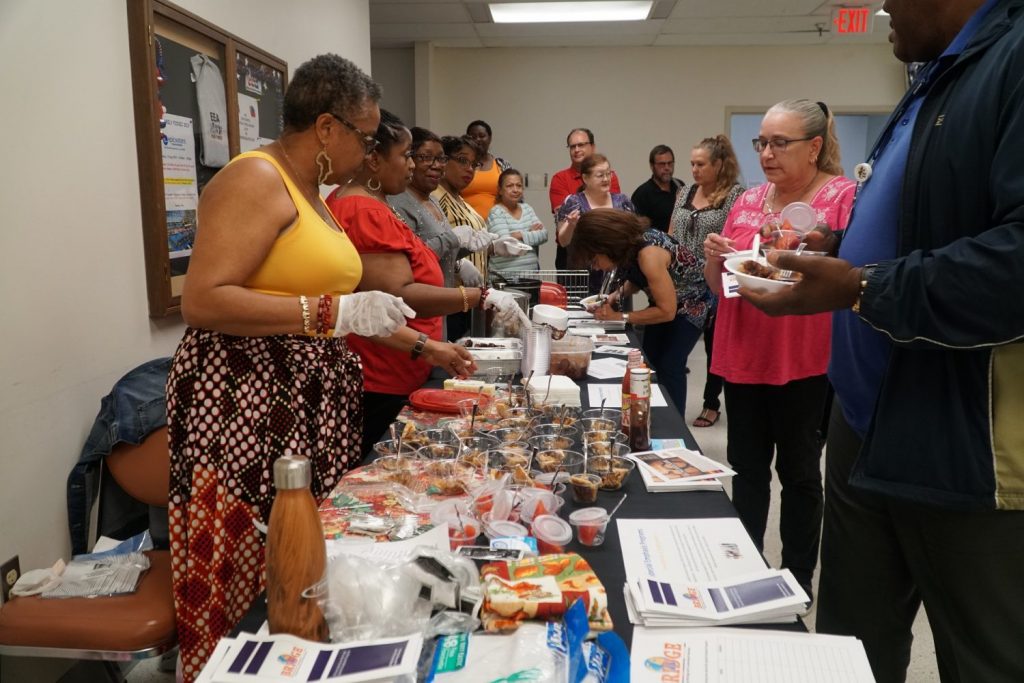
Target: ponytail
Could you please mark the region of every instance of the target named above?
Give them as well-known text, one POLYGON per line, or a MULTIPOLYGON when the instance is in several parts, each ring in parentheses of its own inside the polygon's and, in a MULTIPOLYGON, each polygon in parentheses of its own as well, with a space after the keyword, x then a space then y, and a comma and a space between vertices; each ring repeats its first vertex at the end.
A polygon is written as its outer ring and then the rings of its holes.
POLYGON ((768 112, 782 112, 795 114, 801 119, 805 135, 809 137, 822 137, 822 146, 816 164, 818 169, 826 173, 837 176, 843 174, 841 163, 840 147, 838 137, 836 133, 834 116, 824 102, 816 102, 805 99, 794 99, 780 102, 773 106, 768 112))

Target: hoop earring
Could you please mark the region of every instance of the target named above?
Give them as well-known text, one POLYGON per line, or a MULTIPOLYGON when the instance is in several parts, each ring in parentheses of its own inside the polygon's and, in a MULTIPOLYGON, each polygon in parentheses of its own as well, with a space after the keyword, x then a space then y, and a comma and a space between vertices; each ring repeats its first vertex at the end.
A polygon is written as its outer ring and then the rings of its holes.
POLYGON ((332 160, 326 152, 326 145, 325 145, 318 154, 315 159, 318 169, 318 185, 324 185, 327 179, 333 172, 333 167, 332 160))
POLYGON ((367 189, 372 192, 377 192, 381 190, 382 186, 381 182, 377 179, 373 178, 370 178, 366 185, 367 189), (373 185, 374 181, 376 181, 376 186, 373 185))

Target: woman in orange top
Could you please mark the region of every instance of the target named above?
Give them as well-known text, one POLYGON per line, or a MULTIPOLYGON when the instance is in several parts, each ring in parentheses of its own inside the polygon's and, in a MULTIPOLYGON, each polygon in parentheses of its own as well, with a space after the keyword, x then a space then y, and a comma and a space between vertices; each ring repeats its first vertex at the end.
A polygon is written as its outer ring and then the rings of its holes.
POLYGON ((467 125, 466 136, 476 141, 480 151, 477 160, 479 166, 470 184, 462 190, 462 198, 482 217, 486 217, 497 202, 498 192, 498 180, 501 172, 511 167, 510 163, 504 159, 491 154, 489 150, 492 140, 492 130, 489 124, 481 120, 476 120, 467 125))
POLYGON ((182 312, 188 327, 174 357, 166 391, 171 458, 170 533, 175 606, 184 681, 195 679, 219 639, 235 626, 263 588, 264 540, 254 523, 267 521, 275 492, 270 479, 274 460, 285 452, 310 456, 313 468, 313 493, 322 498, 360 457, 360 399, 362 380, 358 357, 348 349, 343 336, 352 333, 373 337, 384 345, 421 355, 433 364, 458 368, 462 374, 474 367, 466 350, 428 340, 405 326, 405 317, 413 313, 399 298, 380 292, 352 293, 362 276, 360 257, 319 196, 319 185, 347 182, 376 144, 374 133, 379 121, 379 87, 352 63, 335 55, 321 55, 298 67, 284 98, 284 129, 278 141, 236 158, 205 187, 198 208, 199 229, 182 298, 182 312))

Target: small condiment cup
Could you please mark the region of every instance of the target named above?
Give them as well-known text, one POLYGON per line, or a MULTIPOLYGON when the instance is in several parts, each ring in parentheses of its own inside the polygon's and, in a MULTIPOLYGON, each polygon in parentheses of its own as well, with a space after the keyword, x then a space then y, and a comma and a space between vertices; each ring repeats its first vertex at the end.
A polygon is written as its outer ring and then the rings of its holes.
POLYGON ((608 512, 604 508, 596 507, 587 507, 574 511, 569 517, 569 523, 576 527, 577 538, 580 544, 586 546, 597 546, 603 543, 609 518, 608 512))
POLYGON ((567 522, 554 515, 542 515, 533 520, 530 531, 536 540, 539 555, 564 553, 564 547, 572 538, 572 529, 567 522))

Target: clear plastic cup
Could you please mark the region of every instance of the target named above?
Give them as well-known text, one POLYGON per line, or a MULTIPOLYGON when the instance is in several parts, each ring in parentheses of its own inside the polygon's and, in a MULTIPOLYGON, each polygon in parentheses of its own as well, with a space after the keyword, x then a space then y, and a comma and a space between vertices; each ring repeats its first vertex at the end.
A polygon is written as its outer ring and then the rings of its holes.
POLYGON ((540 489, 533 489, 534 493, 526 494, 527 490, 523 491, 522 503, 519 509, 522 521, 529 524, 538 517, 545 515, 555 515, 564 504, 564 499, 551 492, 540 489))
POLYGON ((548 450, 538 451, 534 459, 535 465, 541 472, 554 472, 560 470, 570 475, 582 472, 584 467, 584 457, 580 452, 561 449, 550 449, 548 450))
POLYGON ((461 439, 459 456, 470 456, 476 454, 485 454, 489 451, 498 448, 499 444, 498 440, 488 436, 476 435, 461 439))
POLYGON ((629 453, 628 438, 624 433, 617 431, 592 431, 584 433, 584 449, 588 457, 607 457, 620 454, 621 446, 625 446, 625 453, 629 453))
POLYGON ((599 489, 607 491, 620 490, 636 466, 636 462, 621 455, 607 457, 592 457, 588 459, 586 466, 587 472, 596 475, 600 478, 599 489))
POLYGON ((601 477, 595 474, 589 473, 578 473, 571 476, 569 482, 569 488, 571 489, 574 502, 584 504, 592 504, 596 502, 598 491, 601 481, 601 477))
POLYGON ((573 439, 578 438, 580 432, 576 426, 564 426, 553 423, 546 423, 544 424, 535 424, 531 430, 533 436, 559 436, 573 439))
POLYGON ((529 534, 528 529, 524 526, 515 521, 509 520, 498 520, 492 519, 491 513, 485 513, 481 517, 484 533, 488 539, 493 540, 497 538, 510 537, 524 537, 529 534))
POLYGON ((445 522, 448 526, 450 549, 453 551, 464 545, 473 545, 481 531, 481 524, 477 517, 473 515, 468 505, 465 501, 448 500, 438 504, 431 513, 430 517, 432 524, 439 525, 445 522))
POLYGON ((618 419, 591 417, 585 418, 581 421, 580 426, 584 434, 588 432, 601 431, 615 432, 618 431, 621 423, 621 413, 618 419))
POLYGON ((419 449, 416 452, 417 457, 425 461, 440 460, 449 460, 454 461, 460 454, 460 450, 457 445, 437 443, 435 444, 430 444, 419 449))
POLYGON ((533 436, 526 440, 531 449, 536 449, 540 451, 561 449, 566 450, 572 449, 575 444, 575 440, 567 436, 533 436))
POLYGON ((565 546, 572 538, 572 529, 568 523, 554 515, 541 515, 534 519, 531 525, 531 531, 537 542, 539 554, 558 554, 565 552, 565 546))
POLYGON ((526 427, 507 427, 503 428, 497 428, 488 432, 488 435, 502 443, 515 443, 522 442, 530 436, 529 431, 526 427))
POLYGON ((431 428, 433 429, 424 430, 418 433, 426 440, 426 444, 458 444, 458 438, 452 430, 445 428, 431 428))
POLYGON ((575 511, 569 515, 569 524, 576 527, 577 538, 580 544, 586 546, 597 546, 603 543, 609 518, 606 509, 598 507, 587 507, 575 511))
POLYGON ((622 413, 620 409, 614 408, 591 408, 582 412, 582 420, 590 420, 599 419, 608 420, 614 423, 614 429, 618 429, 621 424, 622 413))
POLYGON ((459 400, 456 404, 460 415, 464 419, 470 419, 476 407, 476 416, 478 420, 484 419, 487 409, 488 402, 486 398, 476 397, 459 400))
POLYGON ((403 442, 399 445, 400 441, 390 440, 384 440, 378 442, 373 445, 373 451, 376 458, 387 456, 403 454, 410 456, 414 455, 418 447, 414 444, 410 444, 403 442))

